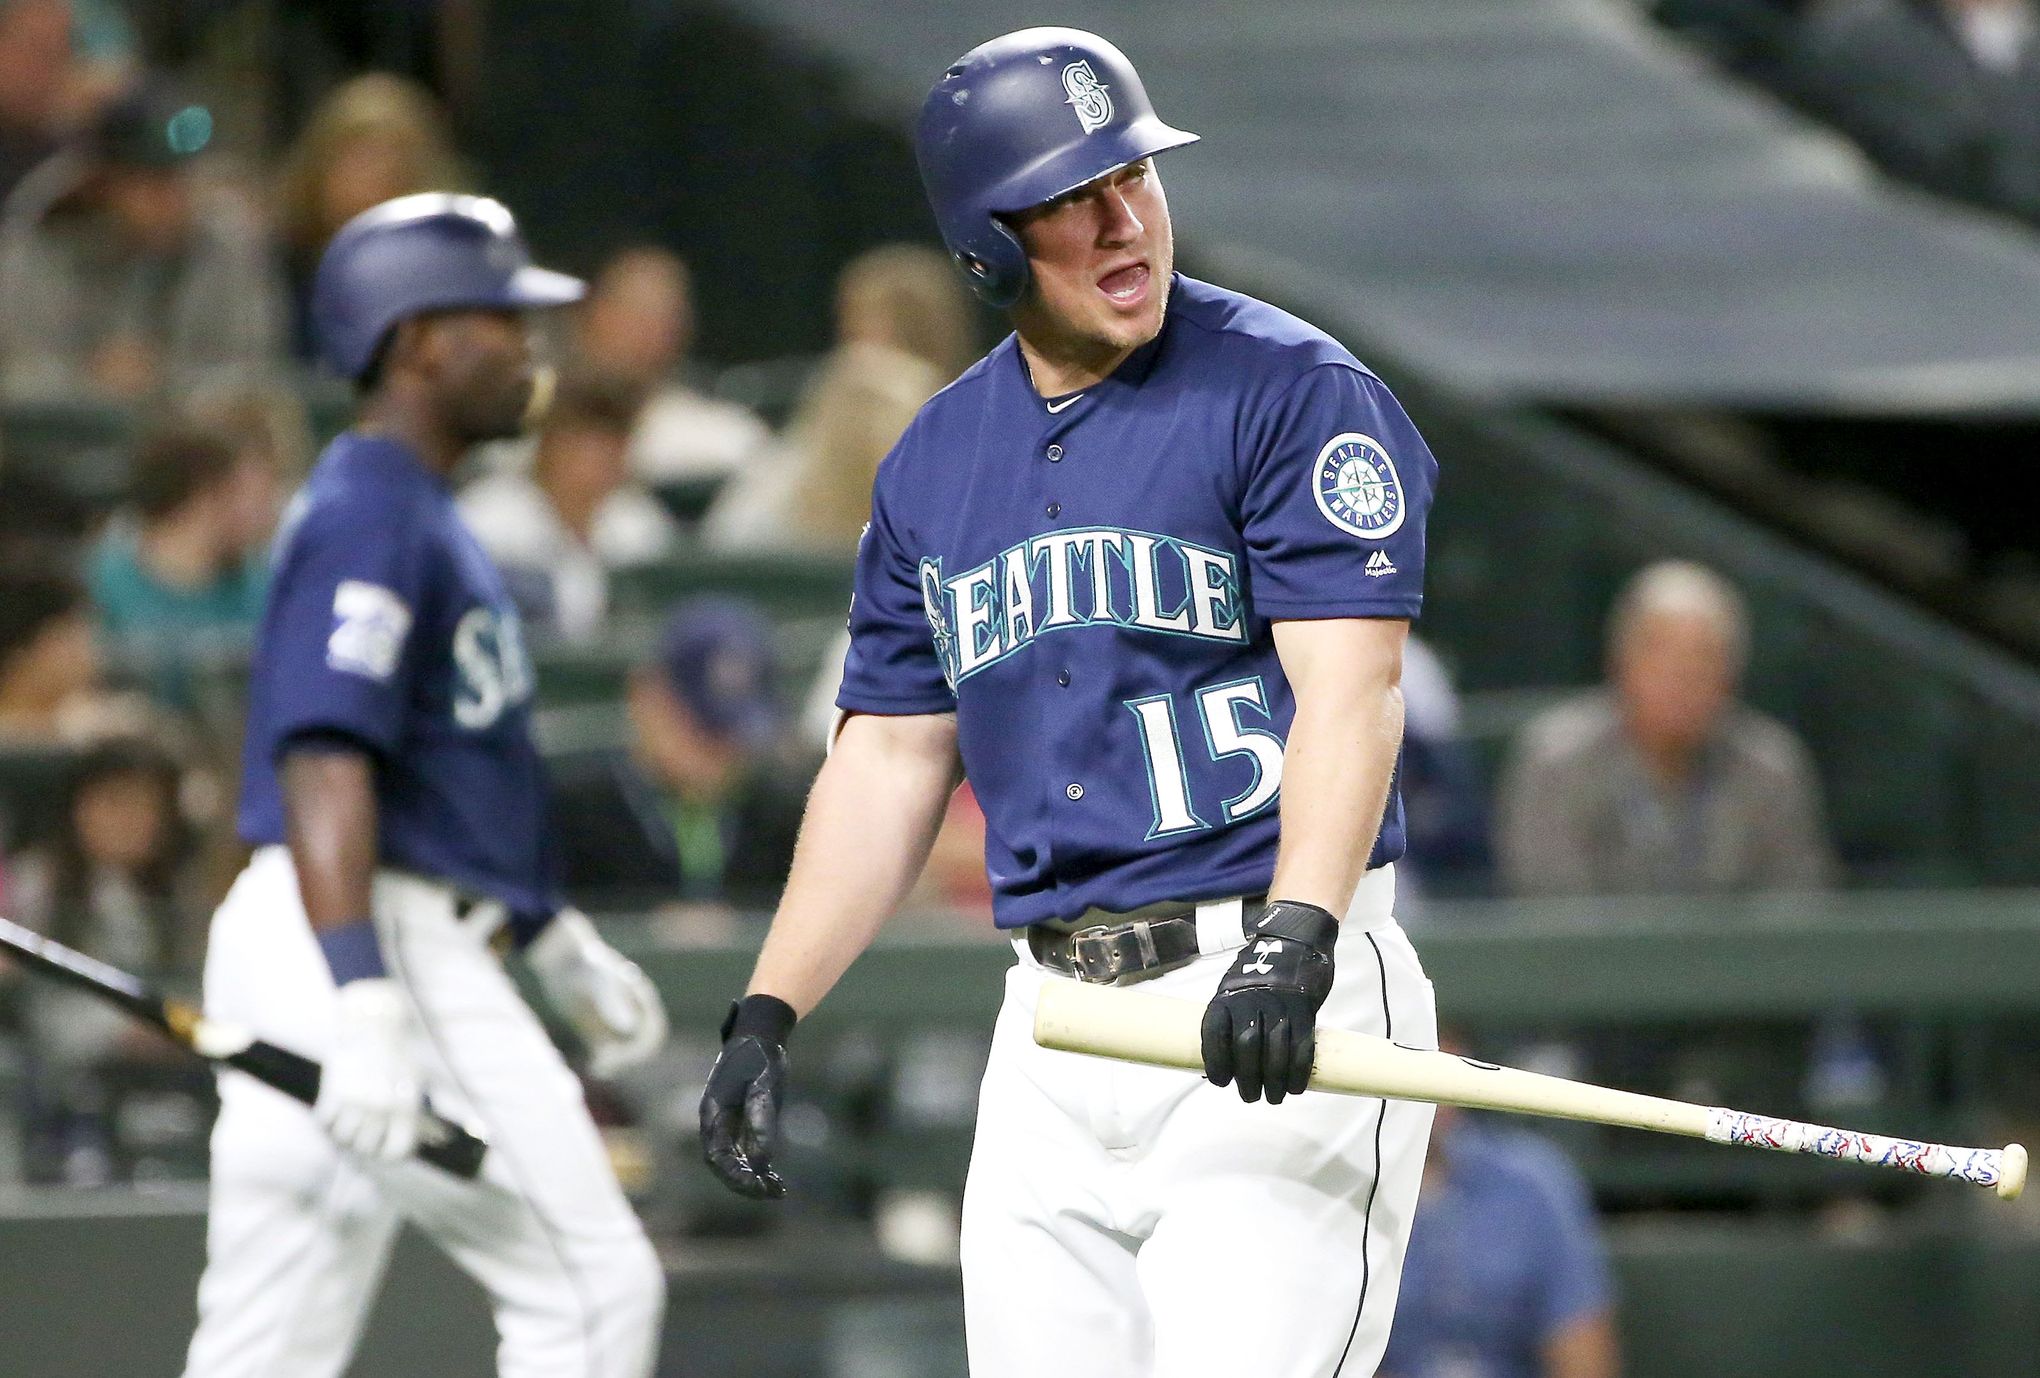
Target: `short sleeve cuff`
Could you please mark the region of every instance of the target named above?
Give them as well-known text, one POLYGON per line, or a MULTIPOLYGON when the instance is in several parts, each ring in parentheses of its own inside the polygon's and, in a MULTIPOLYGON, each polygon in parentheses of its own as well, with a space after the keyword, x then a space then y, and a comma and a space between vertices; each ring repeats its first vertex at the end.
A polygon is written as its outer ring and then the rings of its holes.
POLYGON ((907 716, 954 713, 957 708, 956 699, 950 694, 903 697, 877 696, 860 692, 843 691, 836 698, 836 707, 850 713, 862 713, 880 716, 907 716))
POLYGON ((1420 613, 1422 597, 1383 600, 1367 599, 1323 600, 1256 600, 1253 609, 1257 615, 1272 621, 1289 620, 1323 620, 1347 617, 1390 619, 1415 619, 1420 613))

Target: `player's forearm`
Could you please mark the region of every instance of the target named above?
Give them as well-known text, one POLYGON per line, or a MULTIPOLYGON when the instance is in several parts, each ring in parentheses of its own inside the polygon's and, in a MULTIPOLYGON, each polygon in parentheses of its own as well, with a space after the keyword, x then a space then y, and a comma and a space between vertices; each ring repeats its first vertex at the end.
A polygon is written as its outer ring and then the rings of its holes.
POLYGON ((1355 695, 1351 705, 1327 705, 1307 715, 1300 706, 1285 752, 1280 848, 1270 896, 1316 904, 1341 917, 1349 905, 1383 818, 1391 773, 1403 726, 1403 702, 1399 687, 1389 685, 1355 695))
POLYGON ((288 749, 280 768, 288 847, 294 864, 305 911, 315 931, 330 930, 369 917, 376 856, 377 821, 373 763, 365 752, 347 750, 334 743, 288 749))
POLYGON ((811 793, 786 888, 747 991, 777 996, 803 1017, 824 997, 900 903, 925 863, 949 796, 959 780, 953 719, 891 719, 861 715, 850 718, 811 793))
POLYGON ((1392 637, 1381 634, 1394 624, 1365 628, 1346 638, 1330 625, 1310 631, 1308 643, 1278 625, 1277 641, 1296 696, 1296 710, 1285 745, 1280 844, 1270 897, 1312 903, 1343 917, 1381 825, 1403 729, 1403 701, 1400 689, 1400 627, 1392 637))

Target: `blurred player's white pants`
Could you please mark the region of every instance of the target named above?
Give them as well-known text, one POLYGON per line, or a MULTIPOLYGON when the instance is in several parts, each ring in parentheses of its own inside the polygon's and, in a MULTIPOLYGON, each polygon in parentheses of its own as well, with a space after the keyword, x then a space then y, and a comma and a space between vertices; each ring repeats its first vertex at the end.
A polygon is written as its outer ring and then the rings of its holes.
MULTIPOLYGON (((476 1127, 491 1143, 481 1178, 464 1183, 414 1160, 375 1165, 341 1155, 301 1104, 238 1072, 222 1073, 220 1116, 212 1135, 208 1254, 185 1378, 331 1378, 347 1369, 401 1220, 413 1220, 489 1293, 500 1338, 497 1361, 503 1378, 644 1378, 652 1369, 664 1298, 663 1271, 618 1185, 573 1076, 479 934, 461 925, 448 889, 413 877, 380 873, 372 896, 386 963, 414 1000, 429 1095, 437 1108, 476 1127)), ((281 1045, 318 1058, 330 1043, 334 988, 306 920, 288 853, 275 846, 258 851, 213 918, 205 971, 206 1011, 281 1045)))
MULTIPOLYGON (((962 1220, 962 1260, 970 1370, 981 1378, 1370 1378, 1387 1342, 1432 1119, 1431 1106, 1310 1092, 1274 1106, 1247 1103, 1193 1074, 1047 1050, 1032 1042, 1033 1011, 1043 982, 1070 978, 1042 970, 1016 943, 1023 960, 1010 972, 983 1087, 962 1220)), ((1319 1024, 1372 1033, 1418 1048, 1437 1046, 1433 992, 1403 931, 1394 923, 1391 867, 1369 873, 1339 936, 1334 987, 1319 1024)), ((1234 955, 1207 954, 1138 988, 1185 999, 1208 1000, 1234 955)))

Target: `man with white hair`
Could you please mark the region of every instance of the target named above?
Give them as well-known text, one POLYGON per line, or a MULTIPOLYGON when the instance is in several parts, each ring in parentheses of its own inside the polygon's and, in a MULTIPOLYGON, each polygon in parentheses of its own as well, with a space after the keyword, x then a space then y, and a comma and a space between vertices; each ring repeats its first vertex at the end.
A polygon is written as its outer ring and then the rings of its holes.
POLYGON ((1829 882, 1834 868, 1812 763, 1804 746, 1787 727, 1735 700, 1747 653, 1747 617, 1741 599, 1723 578, 1700 565, 1666 560, 1643 569, 1620 596, 1610 621, 1607 688, 1555 707, 1531 722, 1520 738, 1501 790, 1498 847, 1504 884, 1518 894, 1711 893, 1818 889, 1829 882))

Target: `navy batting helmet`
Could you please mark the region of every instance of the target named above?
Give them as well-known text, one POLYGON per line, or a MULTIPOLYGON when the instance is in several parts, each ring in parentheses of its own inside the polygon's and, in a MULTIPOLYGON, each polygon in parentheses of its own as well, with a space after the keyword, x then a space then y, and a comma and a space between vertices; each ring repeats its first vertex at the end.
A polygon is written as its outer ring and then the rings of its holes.
POLYGON ((1018 238, 998 217, 1029 209, 1158 152, 1194 142, 1198 136, 1166 125, 1155 114, 1136 70, 1116 46, 1096 35, 1070 28, 1044 27, 1018 31, 976 47, 948 68, 924 101, 916 133, 916 153, 922 177, 945 243, 981 299, 998 308, 1016 302, 1028 281, 1027 259, 1018 238))
POLYGON ((442 193, 422 193, 392 199, 356 216, 337 232, 323 253, 313 285, 311 312, 316 339, 328 360, 342 375, 357 380, 365 374, 390 331, 404 319, 426 312, 461 309, 516 309, 562 305, 582 299, 587 287, 580 279, 534 266, 508 209, 490 198, 442 193))

